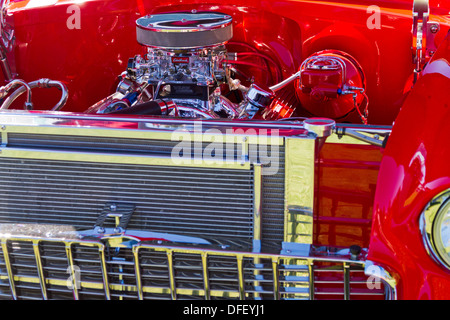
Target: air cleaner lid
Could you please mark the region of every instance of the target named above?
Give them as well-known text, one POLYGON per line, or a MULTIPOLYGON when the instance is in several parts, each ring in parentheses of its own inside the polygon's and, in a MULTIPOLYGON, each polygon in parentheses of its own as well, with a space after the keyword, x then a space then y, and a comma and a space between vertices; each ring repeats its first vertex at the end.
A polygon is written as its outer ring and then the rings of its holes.
POLYGON ((225 43, 231 39, 233 34, 232 29, 232 20, 231 16, 225 14, 212 12, 206 12, 202 13, 172 13, 148 15, 137 20, 137 41, 141 44, 146 46, 170 49, 189 49, 203 47, 208 47, 220 45, 225 43))

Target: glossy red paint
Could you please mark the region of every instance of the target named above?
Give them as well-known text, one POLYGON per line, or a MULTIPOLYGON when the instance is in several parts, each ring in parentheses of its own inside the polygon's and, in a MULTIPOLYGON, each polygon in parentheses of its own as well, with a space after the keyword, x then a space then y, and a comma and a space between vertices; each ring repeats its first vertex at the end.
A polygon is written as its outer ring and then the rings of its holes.
MULTIPOLYGON (((135 0, 95 0, 77 3, 81 9, 81 29, 68 30, 66 23, 69 15, 67 8, 75 2, 58 0, 54 5, 32 8, 27 8, 28 1, 13 0, 10 5, 6 20, 15 29, 16 43, 8 57, 18 77, 30 81, 44 77, 64 81, 69 87, 70 99, 65 110, 81 112, 110 93, 114 89, 116 77, 125 69, 128 58, 143 52, 135 38, 135 20, 139 17, 151 13, 197 9, 219 11, 233 16, 235 35, 228 49, 244 52, 255 51, 269 56, 277 64, 268 66, 269 77, 264 69, 251 69, 256 81, 272 85, 277 78, 278 68, 283 79, 298 70, 302 60, 315 52, 327 49, 341 50, 355 57, 367 76, 367 93, 370 99, 369 124, 395 124, 384 155, 379 148, 356 145, 326 144, 320 153, 318 188, 315 242, 322 245, 347 245, 356 244, 370 248, 368 258, 380 264, 399 279, 399 299, 450 299, 450 272, 438 265, 428 256, 423 245, 418 223, 419 216, 427 202, 439 192, 450 187, 449 136, 450 40, 446 39, 409 95, 413 68, 411 56, 411 1, 289 1, 238 0, 231 2, 188 0, 135 0), (378 5, 382 12, 380 29, 367 29, 367 6, 378 5), (372 232, 369 239, 372 206, 375 196, 372 232), (377 178, 380 160, 381 169, 377 178)), ((436 37, 436 44, 443 39, 449 28, 448 14, 450 1, 431 1, 431 20, 440 22, 441 28, 436 37)), ((35 96, 39 110, 53 104, 60 98, 55 92, 37 92, 35 96)), ((245 72, 253 67, 241 66, 245 72)), ((130 124, 125 121, 123 125, 127 129, 130 124)))
POLYGON ((448 144, 450 137, 449 125, 450 113, 449 102, 450 98, 450 39, 448 36, 440 47, 411 92, 396 121, 381 164, 374 206, 374 221, 368 258, 390 268, 391 273, 399 279, 399 298, 408 299, 450 299, 450 271, 434 262, 428 254, 424 246, 419 226, 419 216, 428 202, 440 192, 450 187, 450 169, 449 165, 450 151, 448 144))
MULTIPOLYGON (((399 1, 393 4, 386 1, 350 1, 345 3, 338 1, 235 1, 228 3, 214 1, 208 2, 193 0, 178 1, 120 0, 116 1, 96 0, 81 2, 77 4, 81 9, 81 29, 68 30, 66 23, 72 12, 66 10, 74 1, 59 1, 52 5, 27 9, 28 1, 12 1, 6 20, 16 29, 16 46, 8 58, 15 64, 17 76, 31 82, 43 76, 67 82, 71 95, 66 110, 83 111, 109 94, 115 86, 115 79, 126 67, 127 59, 142 51, 135 38, 135 19, 145 14, 170 11, 201 10, 223 11, 234 18, 234 35, 233 42, 246 44, 276 61, 284 78, 295 72, 303 59, 315 52, 326 49, 341 50, 353 56, 361 65, 367 77, 367 93, 370 99, 369 124, 392 124, 409 89, 408 81, 411 77, 413 69, 411 58, 411 2, 399 1), (366 24, 371 14, 366 8, 371 5, 378 5, 382 12, 380 29, 369 29, 366 24)), ((42 109, 52 99, 59 99, 46 93, 39 93, 35 96, 43 101, 37 104, 42 109)), ((252 69, 256 81, 273 82, 275 77, 266 79, 267 72, 252 69)), ((448 30, 448 21, 445 17, 431 16, 442 23, 439 37, 448 30)), ((436 7, 431 10, 432 14, 442 13, 446 4, 436 2, 436 7)))

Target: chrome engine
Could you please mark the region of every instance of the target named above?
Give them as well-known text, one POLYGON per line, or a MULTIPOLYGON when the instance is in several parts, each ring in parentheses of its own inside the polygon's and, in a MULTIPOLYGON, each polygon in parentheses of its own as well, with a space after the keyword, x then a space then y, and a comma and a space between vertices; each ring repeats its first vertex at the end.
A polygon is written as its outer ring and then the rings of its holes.
POLYGON ((161 115, 195 118, 245 118, 249 116, 245 111, 245 107, 232 102, 222 95, 221 85, 228 85, 228 90, 240 90, 245 94, 249 89, 241 85, 239 80, 232 79, 227 61, 227 52, 225 45, 233 36, 231 16, 219 13, 199 13, 193 12, 181 14, 162 14, 146 16, 137 20, 137 41, 147 48, 147 54, 143 57, 139 55, 129 59, 127 70, 121 76, 121 80, 115 93, 109 97, 91 107, 87 113, 119 113, 161 115))

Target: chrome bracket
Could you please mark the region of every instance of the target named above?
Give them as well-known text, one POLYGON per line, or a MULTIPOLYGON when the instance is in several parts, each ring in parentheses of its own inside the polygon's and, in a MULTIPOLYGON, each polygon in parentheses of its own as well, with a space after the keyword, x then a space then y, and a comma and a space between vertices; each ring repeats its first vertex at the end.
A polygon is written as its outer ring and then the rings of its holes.
POLYGON ((123 233, 126 229, 133 213, 134 213, 135 209, 135 205, 127 203, 112 202, 110 203, 106 203, 101 213, 97 219, 94 229, 97 233, 104 233, 105 229, 104 225, 107 218, 114 218, 115 222, 115 226, 114 233, 123 233))
POLYGON ((429 0, 415 0, 413 4, 413 27, 412 31, 413 41, 412 47, 413 51, 413 62, 415 66, 414 72, 415 74, 415 80, 417 80, 418 75, 423 69, 426 63, 433 55, 437 49, 435 44, 434 39, 440 28, 439 22, 429 21, 430 12, 429 9, 429 0))
POLYGON ((425 52, 426 44, 427 23, 429 18, 429 4, 428 0, 414 0, 413 7, 413 61, 416 66, 416 71, 420 71, 425 61, 426 56, 425 52))
POLYGON ((311 246, 310 244, 302 243, 286 242, 282 242, 282 247, 281 254, 286 255, 290 255, 303 256, 307 257, 310 256, 311 250, 311 246))
POLYGON ((440 29, 440 25, 438 22, 434 21, 428 21, 427 26, 427 39, 426 56, 427 58, 431 58, 433 56, 437 49, 437 47, 434 40, 436 35, 439 31, 440 29))

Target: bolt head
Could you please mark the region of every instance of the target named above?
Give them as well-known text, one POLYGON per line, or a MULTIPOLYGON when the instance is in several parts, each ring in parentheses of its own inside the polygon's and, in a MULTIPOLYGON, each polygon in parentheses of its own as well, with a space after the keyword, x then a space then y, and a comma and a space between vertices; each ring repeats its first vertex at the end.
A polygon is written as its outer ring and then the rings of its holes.
POLYGON ((430 32, 433 33, 437 33, 439 30, 439 25, 435 24, 432 24, 430 27, 430 32))

